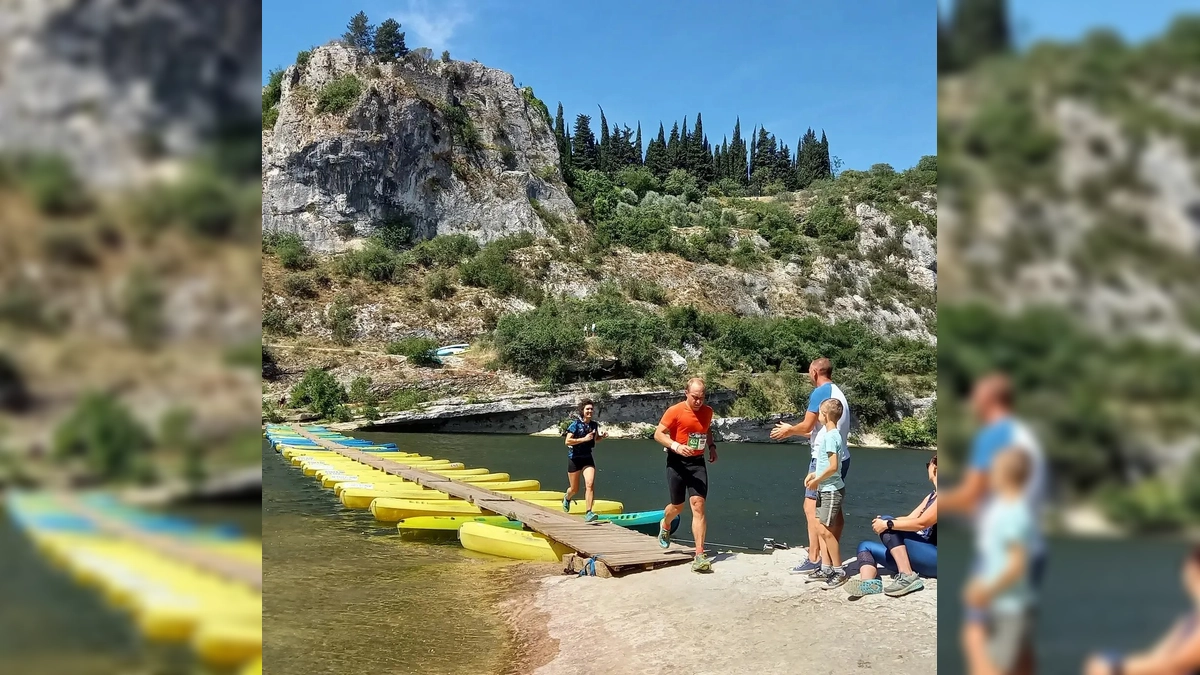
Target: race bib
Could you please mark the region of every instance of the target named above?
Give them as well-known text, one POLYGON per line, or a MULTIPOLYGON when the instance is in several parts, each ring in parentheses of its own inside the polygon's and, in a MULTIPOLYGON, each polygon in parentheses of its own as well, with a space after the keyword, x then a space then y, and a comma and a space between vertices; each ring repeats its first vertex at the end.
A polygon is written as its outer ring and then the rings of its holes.
POLYGON ((707 434, 691 433, 688 437, 687 447, 692 450, 698 450, 703 447, 707 439, 707 434))

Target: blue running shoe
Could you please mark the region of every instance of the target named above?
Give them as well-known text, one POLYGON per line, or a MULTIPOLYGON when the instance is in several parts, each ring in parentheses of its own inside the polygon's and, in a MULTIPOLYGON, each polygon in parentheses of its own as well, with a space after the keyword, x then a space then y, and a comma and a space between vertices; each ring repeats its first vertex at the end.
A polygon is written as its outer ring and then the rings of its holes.
POLYGON ((821 563, 807 560, 802 564, 792 568, 788 571, 792 574, 807 574, 820 569, 821 567, 821 563))
POLYGON ((585 522, 591 522, 597 520, 598 516, 590 510, 585 513, 585 522))
POLYGON ((562 507, 563 511, 569 513, 570 509, 570 499, 565 496, 562 502, 562 507))
POLYGON ((658 537, 658 543, 660 547, 665 549, 670 546, 670 530, 661 529, 660 525, 660 531, 658 537))

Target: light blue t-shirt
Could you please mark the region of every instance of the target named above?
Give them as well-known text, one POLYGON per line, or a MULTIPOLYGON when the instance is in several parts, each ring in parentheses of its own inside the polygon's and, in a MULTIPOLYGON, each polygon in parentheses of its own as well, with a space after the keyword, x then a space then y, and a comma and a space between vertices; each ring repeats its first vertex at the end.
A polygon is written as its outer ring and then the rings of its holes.
MULTIPOLYGON (((837 399, 843 405, 843 413, 837 424, 841 442, 840 459, 844 461, 850 458, 848 439, 850 431, 850 423, 851 413, 849 405, 842 390, 833 383, 829 382, 815 388, 810 395, 807 411, 819 415, 819 407, 822 402, 831 398, 837 399)), ((810 435, 810 445, 815 449, 818 445, 816 437, 825 428, 818 421, 810 435)))
POLYGON ((833 492, 843 488, 844 483, 840 473, 840 464, 841 438, 839 433, 830 433, 822 428, 815 440, 815 446, 813 450, 814 472, 819 475, 828 469, 831 464, 830 454, 833 456, 834 470, 832 475, 819 483, 818 492, 833 492))
POLYGON ((969 462, 970 469, 989 473, 996 456, 1007 448, 1018 447, 1029 455, 1031 469, 1025 492, 1025 498, 1032 512, 1034 533, 1031 546, 1035 554, 1041 554, 1046 548, 1041 534, 1038 516, 1041 512, 1046 498, 1048 479, 1045 459, 1037 439, 1028 427, 1011 416, 998 420, 979 430, 973 439, 969 462))
POLYGON ((1034 598, 1029 576, 1033 544, 1036 535, 1035 520, 1031 506, 1026 499, 1002 500, 997 498, 989 501, 981 514, 976 542, 978 565, 976 572, 983 583, 992 584, 1008 566, 1012 546, 1018 545, 1024 548, 1027 557, 1024 576, 993 598, 990 610, 999 613, 1018 613, 1033 605, 1034 598))

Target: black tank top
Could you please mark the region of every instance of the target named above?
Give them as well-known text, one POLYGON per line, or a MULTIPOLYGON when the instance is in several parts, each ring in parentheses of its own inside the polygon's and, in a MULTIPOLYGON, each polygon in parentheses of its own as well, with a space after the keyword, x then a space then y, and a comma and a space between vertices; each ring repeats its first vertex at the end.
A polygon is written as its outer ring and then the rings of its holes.
MULTIPOLYGON (((924 539, 929 543, 935 546, 937 545, 937 523, 916 533, 920 537, 924 539)), ((936 499, 936 490, 927 497, 924 505, 918 514, 918 518, 927 511, 936 499)))

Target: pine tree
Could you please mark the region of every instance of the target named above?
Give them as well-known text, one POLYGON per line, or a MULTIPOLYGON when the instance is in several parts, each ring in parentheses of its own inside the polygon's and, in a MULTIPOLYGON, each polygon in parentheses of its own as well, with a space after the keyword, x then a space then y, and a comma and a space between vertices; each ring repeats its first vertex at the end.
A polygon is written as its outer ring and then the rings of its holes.
POLYGON ((369 53, 372 49, 374 26, 368 23, 368 16, 360 10, 349 22, 347 26, 347 30, 344 34, 342 39, 350 46, 369 53))
POLYGON ((954 8, 952 24, 952 53, 958 67, 968 67, 982 59, 1009 51, 1011 43, 1006 0, 958 0, 954 8))
POLYGON ((643 153, 644 149, 643 146, 641 125, 640 124, 640 120, 637 125, 636 138, 634 143, 635 155, 635 159, 634 163, 637 165, 643 165, 643 153))
POLYGON ((394 19, 386 19, 375 32, 373 39, 373 47, 374 53, 379 60, 385 63, 394 61, 408 53, 405 43, 405 33, 400 31, 401 25, 394 19))
POLYGON ((590 128, 590 116, 578 114, 575 123, 572 144, 571 163, 573 169, 584 170, 592 170, 598 168, 599 163, 598 152, 594 135, 590 128))

